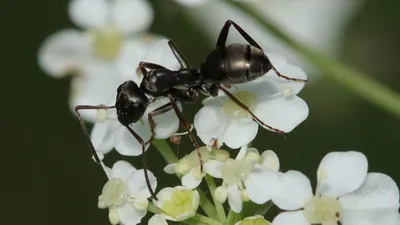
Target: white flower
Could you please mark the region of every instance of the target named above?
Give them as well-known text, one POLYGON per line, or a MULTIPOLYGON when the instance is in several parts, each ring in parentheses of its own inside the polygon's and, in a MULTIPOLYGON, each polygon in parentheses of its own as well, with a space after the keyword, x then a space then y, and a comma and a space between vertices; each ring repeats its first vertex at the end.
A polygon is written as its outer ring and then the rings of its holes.
POLYGON ((153 215, 150 219, 149 218, 148 225, 168 225, 168 224, 165 219, 161 214, 157 214, 153 215))
MULTIPOLYGON (((146 183, 143 170, 136 170, 132 165, 125 161, 119 161, 114 164, 112 169, 105 167, 109 179, 103 188, 102 193, 99 197, 98 206, 100 208, 109 208, 109 217, 111 224, 115 225, 120 222, 127 225, 136 224, 140 223, 141 219, 146 215, 147 211, 148 202, 147 198, 151 196, 146 183)), ((156 179, 152 173, 148 170, 149 179, 151 187, 155 190, 157 183, 156 179)))
POLYGON ((167 220, 176 221, 180 221, 185 220, 196 215, 197 208, 198 208, 200 199, 199 194, 196 190, 193 190, 178 186, 179 187, 171 188, 172 187, 163 188, 157 195, 158 200, 154 200, 154 204, 164 212, 160 214, 167 220))
MULTIPOLYGON (((235 85, 228 90, 232 93, 244 104, 262 121, 269 126, 284 132, 290 132, 298 125, 307 118, 309 110, 307 104, 295 94, 299 93, 304 86, 304 82, 289 81, 279 77, 272 71, 263 76, 250 82, 235 85)), ((220 91, 219 97, 209 97, 203 101, 204 107, 195 115, 194 124, 198 135, 206 145, 212 145, 216 139, 221 146, 224 143, 231 148, 236 149, 248 144, 254 139, 258 131, 258 126, 257 122, 253 120, 252 116, 220 91)), ((271 56, 271 60, 277 69, 281 73, 293 78, 303 79, 307 79, 306 74, 298 67, 288 64, 284 58, 277 56, 271 56)))
MULTIPOLYGON (((334 1, 328 0, 308 0, 296 1, 268 0, 235 0, 240 1, 263 15, 267 20, 272 22, 294 39, 320 51, 330 55, 336 55, 339 51, 341 38, 348 22, 351 20, 364 1, 358 1, 338 0, 334 1)), ((229 19, 237 23, 262 46, 266 46, 266 49, 274 52, 281 52, 291 60, 297 63, 308 72, 310 72, 311 65, 307 63, 271 33, 263 28, 248 15, 233 7, 225 1, 205 0, 198 0, 201 4, 195 4, 199 7, 188 7, 188 12, 198 23, 198 25, 206 31, 212 43, 216 43, 216 38, 221 30, 225 22, 229 19)), ((232 29, 228 39, 232 42, 245 43, 245 40, 232 29)), ((189 2, 187 1, 177 0, 180 2, 189 2)))
POLYGON ((312 189, 309 179, 301 173, 296 171, 289 171, 282 175, 279 180, 276 187, 276 191, 273 195, 272 200, 279 208, 291 211, 281 213, 274 219, 273 224, 278 225, 337 224, 339 220, 342 225, 367 225, 371 224, 390 225, 400 225, 400 219, 397 211, 399 207, 399 191, 394 181, 386 175, 377 173, 371 173, 367 174, 368 165, 366 157, 362 153, 351 151, 349 152, 333 152, 325 156, 320 165, 317 174, 318 182, 315 195, 312 194, 312 189))
MULTIPOLYGON (((125 127, 121 125, 117 119, 116 110, 112 109, 110 110, 98 110, 96 115, 96 121, 91 133, 91 138, 96 151, 104 154, 110 152, 114 147, 122 155, 136 156, 142 154, 142 146, 130 133, 125 127)), ((180 65, 176 60, 167 43, 168 40, 162 39, 155 44, 142 59, 145 61, 159 64, 171 69, 177 69, 180 65)), ((179 121, 174 111, 170 109, 170 111, 154 117, 153 118, 156 124, 155 129, 156 139, 164 139, 169 137, 177 131, 179 127, 179 121)), ((155 102, 151 103, 145 112, 141 120, 131 125, 132 128, 145 142, 149 140, 151 134, 148 119, 148 114, 157 108, 169 102, 169 99, 165 98, 158 98, 155 102)), ((129 80, 132 80, 139 85, 143 78, 135 75, 129 80)), ((111 99, 108 103, 108 105, 114 105, 115 103, 116 88, 115 93, 111 95, 111 99)), ((96 113, 94 109, 91 113, 96 113)), ((96 90, 100 92, 102 90, 96 90)))
MULTIPOLYGON (((74 29, 64 29, 50 36, 43 42, 38 54, 38 63, 46 73, 55 77, 60 77, 67 74, 74 74, 71 86, 70 101, 70 107, 74 108, 78 104, 93 105, 104 104, 115 91, 121 80, 121 74, 132 73, 141 59, 148 49, 152 39, 147 35, 142 35, 141 32, 146 30, 151 24, 153 17, 153 12, 149 3, 144 0, 72 0, 69 5, 69 15, 76 24, 84 29, 83 31, 74 29), (127 52, 134 52, 135 56, 130 58, 131 66, 128 72, 124 62, 127 52)), ((82 116, 87 120, 94 121, 93 114, 83 112, 82 116)), ((133 53, 129 53, 131 57, 133 53)))
POLYGON ((242 147, 235 160, 231 159, 227 160, 220 169, 221 178, 223 179, 223 184, 217 188, 214 194, 219 201, 225 202, 227 198, 232 211, 239 213, 242 209, 242 202, 250 200, 258 204, 262 204, 270 200, 275 190, 275 184, 278 178, 278 172, 267 168, 275 168, 279 161, 275 154, 268 153, 271 155, 269 161, 272 164, 268 166, 265 163, 262 167, 260 164, 261 158, 256 148, 247 149, 247 147, 242 147))
POLYGON ((234 224, 236 225, 271 225, 271 223, 265 219, 262 215, 254 215, 256 216, 247 217, 242 220, 234 224))
POLYGON ((219 149, 210 149, 210 150, 206 147, 201 147, 197 150, 201 153, 201 160, 203 164, 203 173, 201 172, 200 161, 196 150, 192 151, 189 155, 187 155, 182 158, 176 163, 169 164, 164 168, 164 172, 172 174, 172 173, 183 174, 182 179, 182 185, 188 188, 193 189, 197 187, 201 182, 206 173, 210 174, 214 177, 221 178, 221 169, 223 165, 229 158, 229 152, 219 149))

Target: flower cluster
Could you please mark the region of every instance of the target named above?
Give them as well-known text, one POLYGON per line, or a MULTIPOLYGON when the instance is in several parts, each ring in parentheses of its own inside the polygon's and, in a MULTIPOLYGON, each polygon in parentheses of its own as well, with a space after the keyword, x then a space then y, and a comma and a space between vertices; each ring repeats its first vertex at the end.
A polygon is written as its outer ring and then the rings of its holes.
MULTIPOLYGON (((281 163, 276 153, 271 150, 260 151, 250 145, 256 137, 260 127, 273 132, 289 133, 308 117, 309 110, 305 101, 298 96, 306 82, 290 81, 271 70, 262 76, 252 81, 227 87, 223 86, 216 97, 207 97, 202 101, 203 106, 196 114, 193 120, 193 126, 203 145, 180 159, 176 157, 166 141, 158 141, 157 147, 168 163, 164 168, 164 172, 176 175, 181 181, 175 186, 158 188, 156 176, 148 169, 136 169, 128 161, 119 160, 110 168, 100 163, 108 178, 98 198, 98 208, 108 209, 110 224, 138 225, 149 211, 154 214, 147 223, 151 225, 164 225, 171 221, 178 221, 185 224, 270 225, 304 225, 313 224, 332 225, 336 224, 349 225, 400 225, 399 202, 399 190, 395 182, 386 174, 369 172, 366 156, 360 152, 353 151, 328 153, 322 160, 317 170, 317 182, 313 190, 310 180, 302 173, 295 170, 281 171, 281 163), (265 217, 265 210, 258 210, 244 218, 242 214, 250 204, 266 210, 272 203, 282 211, 274 217, 265 217), (207 184, 209 191, 202 191, 203 184, 207 184)), ((73 74, 70 103, 73 107, 79 104, 91 105, 114 105, 117 86, 124 81, 131 80, 140 85, 143 77, 136 68, 140 61, 152 62, 177 71, 180 66, 165 39, 145 33, 152 20, 152 10, 146 0, 72 0, 69 9, 71 19, 85 30, 63 30, 49 37, 39 51, 39 63, 48 74, 57 77, 68 74, 73 74)), ((142 144, 118 121, 115 109, 101 109, 83 115, 86 120, 95 124, 91 132, 91 142, 100 157, 114 149, 123 156, 138 156, 142 154, 142 144)), ((175 135, 179 127, 179 119, 172 110, 155 117, 155 139, 166 139, 175 135)), ((152 132, 148 114, 171 100, 165 98, 154 98, 139 121, 129 126, 143 140, 148 141, 152 132)), ((307 80, 307 75, 302 69, 289 63, 280 55, 266 54, 276 70, 288 77, 307 80)))

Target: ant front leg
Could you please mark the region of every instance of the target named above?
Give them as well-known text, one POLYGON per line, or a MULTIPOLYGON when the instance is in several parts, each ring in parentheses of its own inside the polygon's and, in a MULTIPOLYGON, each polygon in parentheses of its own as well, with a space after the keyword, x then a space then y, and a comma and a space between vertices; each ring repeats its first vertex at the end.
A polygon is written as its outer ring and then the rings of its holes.
POLYGON ((128 125, 124 125, 127 129, 136 139, 142 146, 142 161, 144 173, 145 178, 146 182, 146 185, 152 197, 156 200, 158 200, 151 186, 150 180, 148 175, 148 171, 146 159, 145 149, 146 143, 144 143, 143 139, 128 125))
POLYGON ((169 103, 166 104, 161 106, 154 110, 149 113, 148 114, 148 119, 150 126, 151 135, 150 139, 146 142, 146 145, 154 140, 155 134, 155 130, 156 124, 154 118, 155 116, 160 115, 169 111, 172 109, 172 105, 170 101, 169 103))
MULTIPOLYGON (((233 26, 239 33, 250 45, 255 47, 263 51, 262 47, 246 32, 237 24, 231 20, 227 20, 225 24, 221 30, 218 38, 216 47, 222 47, 226 46, 226 44, 230 27, 233 26)), ((271 63, 268 58, 268 61, 271 65, 271 67, 278 77, 284 78, 284 79, 292 81, 305 82, 308 80, 289 77, 280 73, 271 63)))

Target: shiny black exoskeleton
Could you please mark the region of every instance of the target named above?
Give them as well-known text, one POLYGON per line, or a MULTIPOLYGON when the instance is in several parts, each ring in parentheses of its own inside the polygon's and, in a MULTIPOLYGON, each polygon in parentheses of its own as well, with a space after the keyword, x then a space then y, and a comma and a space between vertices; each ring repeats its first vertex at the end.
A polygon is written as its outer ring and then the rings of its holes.
MULTIPOLYGON (((262 76, 272 69, 280 77, 289 80, 305 82, 305 80, 287 77, 279 73, 274 67, 259 45, 241 28, 231 20, 227 20, 219 35, 216 47, 208 56, 199 69, 194 68, 190 68, 187 62, 176 46, 171 40, 168 44, 181 66, 180 70, 170 70, 160 65, 149 62, 140 62, 139 68, 143 76, 142 82, 139 85, 132 81, 126 81, 118 87, 115 106, 91 106, 85 105, 77 106, 75 109, 95 159, 99 164, 101 162, 90 140, 90 136, 83 121, 80 116, 79 110, 86 109, 105 109, 116 108, 118 120, 136 139, 142 145, 143 167, 147 185, 152 196, 156 198, 149 182, 145 157, 145 146, 152 141, 155 135, 155 125, 154 116, 162 114, 171 110, 174 110, 182 125, 186 128, 196 150, 199 147, 194 137, 190 131, 191 127, 184 119, 182 114, 177 105, 177 102, 193 102, 199 99, 199 94, 217 96, 219 90, 222 90, 230 99, 249 112, 253 119, 263 126, 278 133, 283 133, 283 132, 264 123, 255 116, 249 109, 227 90, 224 86, 252 81, 262 76), (148 113, 148 118, 152 135, 150 139, 145 141, 129 126, 142 118, 150 103, 159 97, 166 97, 170 99, 170 102, 148 113), (234 44, 226 46, 227 37, 231 26, 235 28, 249 44, 234 44)), ((200 153, 198 152, 201 167, 202 169, 202 165, 200 153)))

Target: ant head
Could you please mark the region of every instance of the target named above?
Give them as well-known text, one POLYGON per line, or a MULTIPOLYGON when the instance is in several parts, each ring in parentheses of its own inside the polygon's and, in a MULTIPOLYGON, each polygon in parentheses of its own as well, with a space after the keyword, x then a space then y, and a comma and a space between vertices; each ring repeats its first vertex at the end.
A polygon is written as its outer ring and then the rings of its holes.
POLYGON ((143 115, 149 105, 149 101, 147 97, 134 81, 126 81, 120 85, 117 90, 117 95, 116 102, 115 106, 117 111, 117 116, 120 123, 125 126, 137 122, 143 115))

